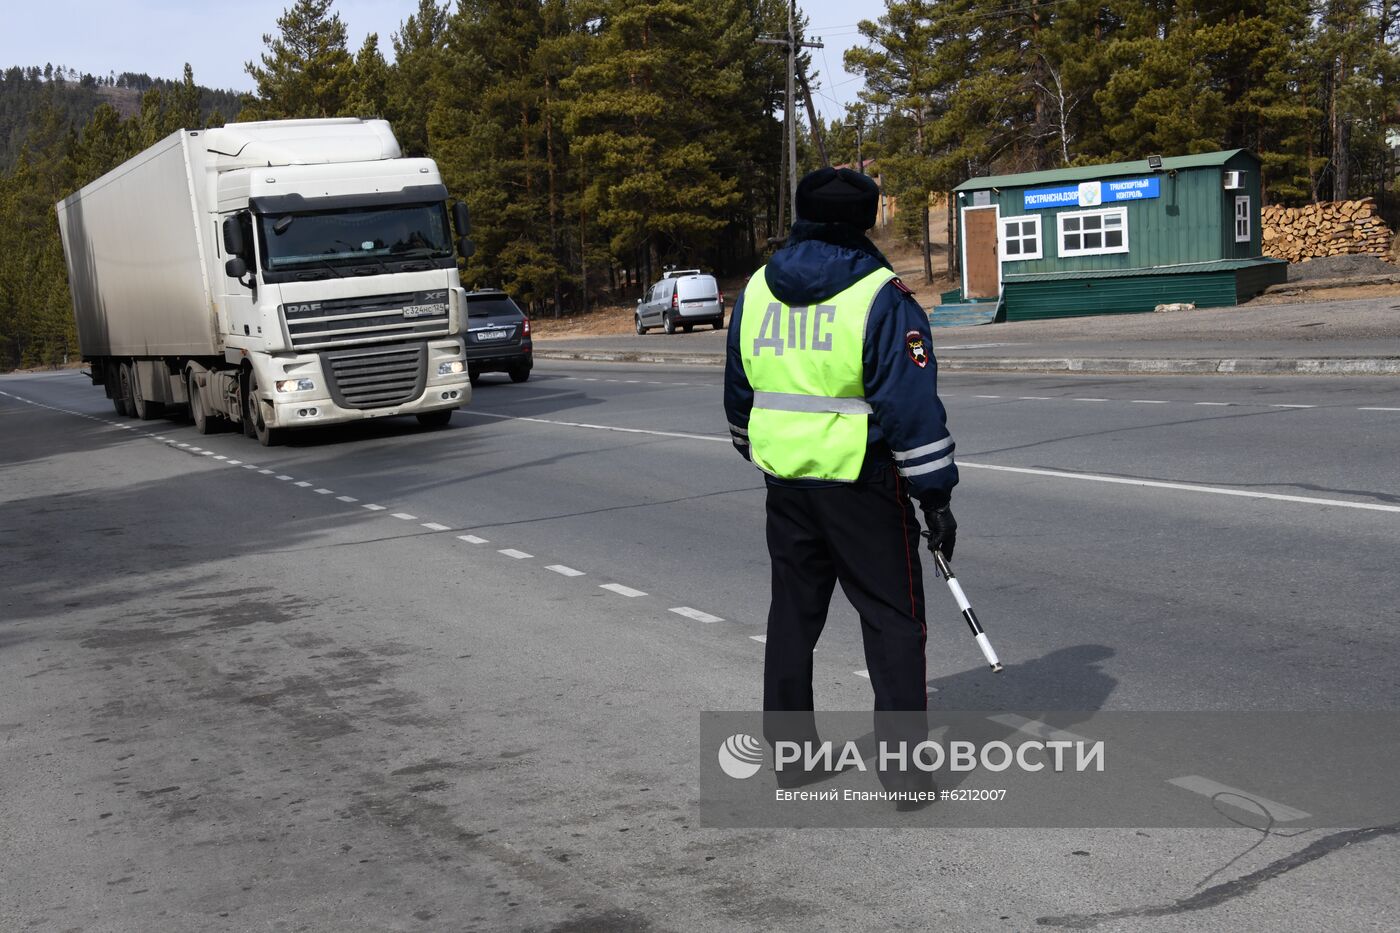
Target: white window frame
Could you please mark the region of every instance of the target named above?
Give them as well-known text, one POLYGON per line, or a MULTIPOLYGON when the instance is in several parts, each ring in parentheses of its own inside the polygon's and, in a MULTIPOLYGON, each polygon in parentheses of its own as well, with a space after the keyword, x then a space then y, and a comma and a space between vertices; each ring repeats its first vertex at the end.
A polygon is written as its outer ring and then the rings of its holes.
POLYGON ((1234 197, 1234 221, 1235 231, 1234 242, 1239 243, 1248 243, 1251 239, 1250 197, 1246 195, 1239 195, 1234 197))
MULTIPOLYGON (((1125 206, 1084 211, 1062 212, 1057 215, 1057 250, 1060 257, 1077 257, 1124 253, 1129 251, 1129 239, 1127 210, 1125 206), (1065 249, 1065 231, 1064 227, 1066 219, 1092 216, 1107 217, 1113 215, 1120 217, 1123 241, 1121 246, 1092 248, 1065 249)), ((1106 228, 1101 226, 1099 232, 1104 233, 1106 228)), ((1082 225, 1078 233, 1083 234, 1082 225)))
POLYGON ((1001 262, 1042 259, 1044 250, 1041 216, 1037 214, 1027 214, 1002 217, 999 218, 999 244, 1001 262), (1008 242, 1013 238, 1022 246, 1033 237, 1035 248, 1033 252, 1023 252, 1013 255, 1008 250, 1008 242), (1007 231, 1008 225, 1012 224, 1033 223, 1034 227, 1033 233, 1029 234, 1022 233, 1015 237, 1009 237, 1007 231))

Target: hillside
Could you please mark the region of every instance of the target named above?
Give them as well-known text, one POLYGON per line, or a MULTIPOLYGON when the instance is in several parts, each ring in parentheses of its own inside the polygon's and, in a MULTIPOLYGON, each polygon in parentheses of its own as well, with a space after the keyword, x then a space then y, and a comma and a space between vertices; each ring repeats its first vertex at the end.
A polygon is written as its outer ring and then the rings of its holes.
MULTIPOLYGON (((101 77, 61 67, 12 66, 0 73, 0 175, 11 169, 38 113, 46 100, 51 100, 64 130, 82 131, 99 105, 105 103, 113 107, 124 120, 140 114, 142 96, 152 89, 167 92, 180 86, 180 80, 155 78, 143 73, 126 73, 101 77)), ((199 93, 199 108, 205 119, 216 112, 228 119, 234 118, 242 107, 240 93, 195 85, 199 93)))

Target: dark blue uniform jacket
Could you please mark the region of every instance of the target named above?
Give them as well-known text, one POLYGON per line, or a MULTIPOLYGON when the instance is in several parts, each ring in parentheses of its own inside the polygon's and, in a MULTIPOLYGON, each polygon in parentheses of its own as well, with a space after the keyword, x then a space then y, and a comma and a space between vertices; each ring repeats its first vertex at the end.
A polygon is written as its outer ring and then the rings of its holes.
MULTIPOLYGON (((896 281, 886 284, 877 295, 867 320, 863 355, 865 396, 874 411, 869 423, 867 454, 860 481, 874 481, 893 465, 924 507, 944 505, 958 477, 944 408, 937 394, 937 373, 927 315, 912 296, 896 281)), ((887 260, 867 238, 842 225, 797 222, 785 247, 777 252, 766 266, 766 283, 774 295, 790 307, 821 304, 880 267, 890 268, 887 260)), ((745 300, 742 293, 734 306, 728 332, 724 403, 736 449, 749 458, 747 431, 754 394, 743 367, 739 336, 745 300)), ((837 485, 821 481, 768 478, 768 483, 804 486, 837 485)))

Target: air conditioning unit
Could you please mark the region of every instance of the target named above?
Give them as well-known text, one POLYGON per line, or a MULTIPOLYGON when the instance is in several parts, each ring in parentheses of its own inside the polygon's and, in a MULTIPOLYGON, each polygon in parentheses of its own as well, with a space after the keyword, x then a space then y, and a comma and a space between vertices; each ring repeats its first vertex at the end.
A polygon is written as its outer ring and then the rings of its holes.
POLYGON ((1225 190, 1239 190, 1244 188, 1244 171, 1227 171, 1223 173, 1223 186, 1225 190))

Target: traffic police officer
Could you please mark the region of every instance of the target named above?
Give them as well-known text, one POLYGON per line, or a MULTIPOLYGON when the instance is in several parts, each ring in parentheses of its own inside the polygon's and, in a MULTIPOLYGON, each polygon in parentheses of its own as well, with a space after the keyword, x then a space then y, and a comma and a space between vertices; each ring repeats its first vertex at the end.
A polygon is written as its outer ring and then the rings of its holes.
POLYGON ((752 278, 733 309, 728 339, 724 402, 734 446, 767 475, 767 535, 772 578, 764 677, 764 711, 813 711, 812 658, 837 580, 859 613, 878 726, 881 711, 926 711, 925 622, 918 523, 909 497, 919 500, 928 528, 929 547, 951 559, 957 527, 948 506, 958 475, 936 379, 928 317, 864 232, 874 225, 880 191, 872 179, 847 169, 824 168, 804 176, 797 189, 797 217, 786 244, 752 278))

